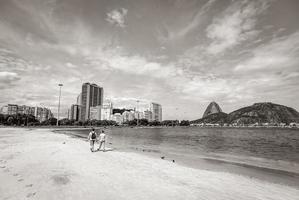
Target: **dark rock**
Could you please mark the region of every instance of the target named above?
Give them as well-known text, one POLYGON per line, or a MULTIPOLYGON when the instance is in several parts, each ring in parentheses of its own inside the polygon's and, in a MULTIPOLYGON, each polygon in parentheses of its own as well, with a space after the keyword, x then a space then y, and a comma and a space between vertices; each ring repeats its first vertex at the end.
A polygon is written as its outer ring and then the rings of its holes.
POLYGON ((226 123, 228 114, 221 112, 217 113, 211 114, 203 118, 189 122, 195 124, 208 123, 217 124, 215 123, 221 124, 226 123))
POLYGON ((222 112, 221 108, 220 107, 217 103, 213 101, 213 102, 210 103, 206 109, 204 113, 202 118, 204 118, 208 116, 209 115, 222 112))
POLYGON ((256 103, 251 106, 245 107, 232 112, 228 115, 227 120, 229 123, 244 124, 265 123, 269 123, 273 124, 284 123, 288 124, 291 122, 299 122, 299 114, 295 109, 281 105, 268 102, 264 102, 266 103, 256 103))
POLYGON ((220 124, 220 125, 225 123, 242 125, 268 123, 273 125, 281 123, 285 123, 288 124, 292 122, 299 122, 299 113, 295 109, 285 106, 268 102, 261 103, 256 103, 251 106, 244 107, 232 112, 228 114, 221 112, 216 113, 207 115, 207 116, 197 120, 192 121, 189 123, 198 124, 203 123, 220 124))

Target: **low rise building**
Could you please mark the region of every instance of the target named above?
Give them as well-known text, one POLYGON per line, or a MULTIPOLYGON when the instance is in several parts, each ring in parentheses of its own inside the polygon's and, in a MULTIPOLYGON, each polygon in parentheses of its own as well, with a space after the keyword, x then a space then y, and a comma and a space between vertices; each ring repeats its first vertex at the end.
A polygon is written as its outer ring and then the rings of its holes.
POLYGON ((10 104, 3 106, 1 109, 1 113, 4 114, 11 115, 22 114, 31 115, 35 116, 36 119, 41 122, 53 117, 53 115, 50 109, 47 108, 27 106, 25 105, 20 106, 15 104, 10 104))
POLYGON ((116 114, 113 114, 113 116, 112 120, 114 121, 119 125, 121 125, 123 122, 123 118, 122 114, 118 113, 114 113, 116 114))
POLYGON ((124 111, 122 114, 123 118, 123 122, 126 122, 134 120, 135 118, 134 113, 135 115, 134 111, 124 111))
POLYGON ((8 115, 14 115, 18 114, 18 105, 14 104, 8 104, 8 113, 7 111, 8 115))

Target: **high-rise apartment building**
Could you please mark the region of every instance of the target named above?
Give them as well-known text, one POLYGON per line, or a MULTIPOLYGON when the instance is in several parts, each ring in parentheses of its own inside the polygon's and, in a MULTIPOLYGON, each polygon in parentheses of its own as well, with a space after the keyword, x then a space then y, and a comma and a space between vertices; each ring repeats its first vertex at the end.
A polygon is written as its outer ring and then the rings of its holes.
POLYGON ((144 111, 144 118, 148 120, 150 123, 152 120, 152 112, 148 110, 144 111))
POLYGON ((80 93, 77 97, 77 105, 81 105, 82 103, 82 93, 80 93))
POLYGON ((113 106, 112 102, 108 101, 108 102, 103 103, 101 110, 101 120, 112 120, 113 112, 113 106))
POLYGON ((160 104, 156 103, 151 103, 150 106, 150 110, 152 114, 152 121, 157 121, 161 122, 162 120, 162 106, 160 104))
POLYGON ((71 106, 70 113, 70 120, 79 121, 79 116, 80 112, 79 114, 80 108, 80 106, 76 104, 74 104, 71 106))
POLYGON ((80 120, 84 121, 90 119, 90 107, 102 106, 103 104, 103 88, 95 84, 85 83, 82 86, 81 98, 78 100, 81 101, 81 105, 80 120))
POLYGON ((92 120, 101 120, 101 106, 96 106, 94 107, 90 107, 90 112, 89 119, 92 120))

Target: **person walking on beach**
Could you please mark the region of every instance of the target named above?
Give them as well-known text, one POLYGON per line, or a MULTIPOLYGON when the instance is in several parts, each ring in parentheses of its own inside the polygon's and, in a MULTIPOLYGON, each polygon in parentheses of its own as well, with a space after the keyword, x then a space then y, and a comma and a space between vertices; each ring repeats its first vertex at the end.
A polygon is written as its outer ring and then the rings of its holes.
POLYGON ((97 139, 97 135, 94 128, 91 129, 93 130, 89 133, 88 138, 89 142, 90 140, 90 148, 91 152, 94 152, 94 145, 97 139))
POLYGON ((100 142, 98 150, 100 151, 103 144, 103 151, 105 151, 105 147, 106 135, 104 132, 104 131, 103 129, 99 136, 99 144, 100 142))

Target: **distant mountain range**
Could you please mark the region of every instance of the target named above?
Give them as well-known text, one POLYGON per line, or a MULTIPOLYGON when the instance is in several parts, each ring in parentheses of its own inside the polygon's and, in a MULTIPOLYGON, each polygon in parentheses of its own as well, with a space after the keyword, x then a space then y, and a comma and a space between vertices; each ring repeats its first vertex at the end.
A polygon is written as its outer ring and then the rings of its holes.
POLYGON ((264 123, 268 123, 275 124, 284 123, 288 124, 292 122, 299 122, 299 112, 292 108, 285 106, 268 102, 261 103, 256 103, 251 106, 244 107, 232 112, 228 114, 222 112, 218 112, 210 114, 200 119, 195 120, 190 123, 198 124, 202 123, 221 124, 225 123, 232 124, 247 124, 264 123))

